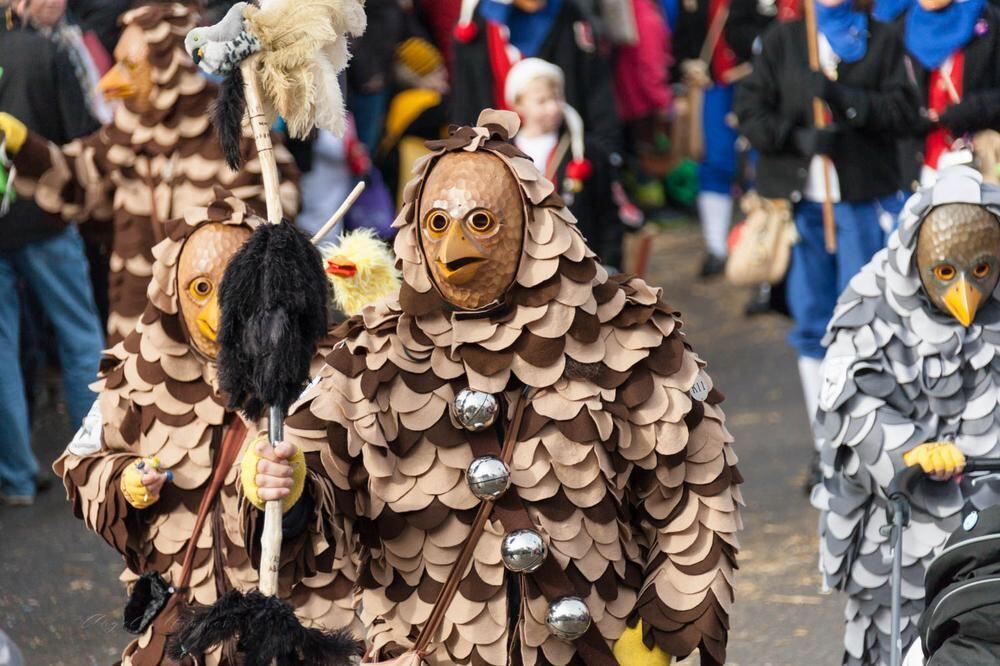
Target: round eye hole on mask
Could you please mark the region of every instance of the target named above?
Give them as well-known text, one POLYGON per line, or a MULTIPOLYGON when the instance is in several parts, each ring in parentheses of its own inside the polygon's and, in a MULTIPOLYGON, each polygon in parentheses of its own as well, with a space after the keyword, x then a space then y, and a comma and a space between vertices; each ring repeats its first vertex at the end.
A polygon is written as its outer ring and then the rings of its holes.
POLYGON ((430 235, 437 236, 442 235, 447 229, 450 223, 450 219, 443 211, 437 210, 430 211, 425 219, 425 228, 430 235))
POLYGON ((198 277, 191 281, 189 285, 189 292, 194 299, 199 302, 202 302, 208 298, 212 293, 214 289, 212 282, 207 277, 198 277))
POLYGON ((990 275, 991 271, 991 267, 989 263, 984 262, 977 265, 973 268, 972 273, 973 277, 977 279, 983 279, 990 275))
POLYGON ((955 278, 957 273, 955 267, 950 264, 942 264, 934 267, 933 272, 936 278, 942 281, 947 282, 955 278))
POLYGON ((495 231, 499 226, 494 216, 490 212, 483 210, 478 210, 472 212, 467 219, 468 227, 475 233, 481 235, 488 235, 495 231))

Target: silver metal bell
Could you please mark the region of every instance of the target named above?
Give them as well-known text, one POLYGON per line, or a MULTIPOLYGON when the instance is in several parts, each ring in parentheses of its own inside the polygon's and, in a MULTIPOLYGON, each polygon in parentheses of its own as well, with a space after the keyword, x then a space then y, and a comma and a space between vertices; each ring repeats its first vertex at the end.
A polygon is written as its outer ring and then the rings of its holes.
POLYGON ((538 569, 544 561, 547 554, 547 547, 542 537, 536 531, 528 529, 519 529, 508 533, 504 538, 501 544, 501 556, 505 566, 509 570, 516 573, 529 573, 538 569))
POLYGON ((545 621, 551 633, 559 638, 569 641, 575 640, 582 636, 588 629, 591 623, 591 617, 588 607, 582 598, 574 596, 567 596, 559 599, 551 604, 547 612, 545 621))
POLYGON ((492 425, 496 420, 500 407, 497 397, 492 394, 465 388, 458 393, 454 402, 454 415, 461 425, 468 430, 476 432, 484 430, 492 425))
POLYGON ((473 460, 468 467, 466 474, 466 479, 473 495, 482 500, 496 500, 504 494, 511 485, 509 468, 504 462, 494 456, 484 456, 473 460))

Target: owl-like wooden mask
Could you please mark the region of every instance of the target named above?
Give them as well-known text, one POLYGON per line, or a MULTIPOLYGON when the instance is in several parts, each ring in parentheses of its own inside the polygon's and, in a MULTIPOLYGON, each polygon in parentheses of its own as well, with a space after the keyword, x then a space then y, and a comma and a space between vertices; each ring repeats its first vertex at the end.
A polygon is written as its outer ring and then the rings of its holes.
POLYGON ((220 348, 217 341, 219 322, 218 290, 225 269, 233 255, 239 250, 251 235, 250 229, 240 226, 211 223, 196 229, 185 242, 178 261, 177 274, 177 289, 181 316, 191 345, 199 352, 210 359, 215 359, 220 348))
POLYGON ((512 284, 517 273, 523 245, 525 218, 524 200, 516 178, 500 158, 486 152, 463 152, 446 153, 434 164, 425 180, 419 206, 420 243, 432 280, 443 297, 455 307, 466 310, 477 310, 499 300, 512 284))
POLYGON ((981 303, 991 297, 1000 279, 1000 221, 983 207, 971 204, 957 203, 938 206, 931 211, 921 225, 917 243, 917 266, 924 289, 930 301, 942 311, 950 314, 964 326, 969 326, 974 320, 981 303))

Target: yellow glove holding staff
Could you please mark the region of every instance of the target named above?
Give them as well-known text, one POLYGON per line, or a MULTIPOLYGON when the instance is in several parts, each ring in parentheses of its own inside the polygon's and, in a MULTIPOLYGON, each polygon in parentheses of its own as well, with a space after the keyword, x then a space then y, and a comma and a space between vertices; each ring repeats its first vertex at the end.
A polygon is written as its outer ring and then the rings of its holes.
POLYGON ((6 149, 9 154, 13 155, 17 153, 23 145, 27 138, 28 130, 24 123, 8 113, 4 112, 0 112, 0 131, 6 136, 6 149))
POLYGON ((246 498, 259 509, 263 509, 266 502, 270 500, 283 500, 283 511, 288 511, 301 497, 304 487, 306 475, 306 464, 303 452, 293 445, 286 442, 279 443, 272 447, 265 434, 260 434, 251 444, 244 454, 241 464, 241 481, 246 498))
POLYGON ((920 465, 924 472, 937 480, 948 480, 963 470, 965 465, 965 457, 963 453, 955 444, 948 442, 928 442, 915 447, 903 455, 903 461, 909 467, 920 465))
POLYGON ((656 645, 651 649, 647 647, 643 641, 642 632, 642 621, 640 620, 635 627, 628 627, 615 644, 613 648, 613 654, 621 666, 670 666, 672 657, 656 645))
POLYGON ((143 458, 127 466, 122 473, 120 480, 120 488, 124 497, 133 508, 140 509, 147 508, 156 502, 164 485, 172 479, 172 472, 160 470, 158 458, 143 458))

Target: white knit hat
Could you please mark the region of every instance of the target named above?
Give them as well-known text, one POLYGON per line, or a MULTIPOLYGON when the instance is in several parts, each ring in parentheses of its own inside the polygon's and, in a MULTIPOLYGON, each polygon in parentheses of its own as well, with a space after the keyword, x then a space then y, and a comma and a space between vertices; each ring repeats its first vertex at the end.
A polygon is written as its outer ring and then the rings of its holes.
POLYGON ((504 99, 508 108, 512 108, 523 89, 532 81, 539 78, 543 78, 552 81, 559 87, 560 91, 564 90, 565 81, 564 74, 561 68, 556 65, 537 57, 529 57, 521 60, 514 64, 508 73, 504 87, 504 99))
MULTIPOLYGON (((517 98, 529 83, 539 78, 546 79, 556 84, 560 91, 564 90, 565 82, 563 70, 558 66, 540 58, 532 57, 518 61, 510 70, 505 81, 504 92, 505 103, 509 108, 513 108, 517 98)), ((574 160, 579 162, 584 160, 584 131, 582 118, 574 108, 564 101, 562 105, 565 122, 571 138, 571 153, 574 160)))

